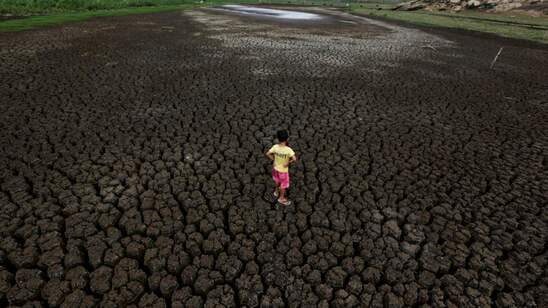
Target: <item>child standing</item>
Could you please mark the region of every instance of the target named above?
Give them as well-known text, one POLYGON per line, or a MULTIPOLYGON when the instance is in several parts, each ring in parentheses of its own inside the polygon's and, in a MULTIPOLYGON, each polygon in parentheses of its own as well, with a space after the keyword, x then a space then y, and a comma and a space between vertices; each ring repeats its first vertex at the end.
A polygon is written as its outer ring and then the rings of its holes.
POLYGON ((274 145, 265 155, 273 162, 272 176, 275 183, 275 187, 274 196, 278 197, 278 202, 283 205, 290 205, 291 203, 286 196, 286 190, 289 186, 289 176, 288 169, 289 165, 297 160, 295 153, 288 145, 288 133, 285 129, 277 132, 278 144, 274 145))

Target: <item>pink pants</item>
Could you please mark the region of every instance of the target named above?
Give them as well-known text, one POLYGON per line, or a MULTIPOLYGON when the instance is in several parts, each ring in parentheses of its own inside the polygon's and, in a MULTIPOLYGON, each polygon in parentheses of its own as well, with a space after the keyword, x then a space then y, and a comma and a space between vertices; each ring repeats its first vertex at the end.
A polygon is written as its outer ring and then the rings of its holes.
POLYGON ((289 186, 289 173, 283 173, 278 171, 274 169, 272 169, 272 177, 277 186, 279 186, 283 189, 287 189, 289 186))

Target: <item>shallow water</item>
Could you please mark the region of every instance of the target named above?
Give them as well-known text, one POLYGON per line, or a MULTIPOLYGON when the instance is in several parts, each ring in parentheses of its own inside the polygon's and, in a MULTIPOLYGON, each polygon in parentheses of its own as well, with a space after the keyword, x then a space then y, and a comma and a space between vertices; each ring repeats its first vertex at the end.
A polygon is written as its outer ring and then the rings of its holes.
POLYGON ((221 7, 227 10, 235 11, 246 14, 258 15, 262 15, 266 17, 285 19, 298 20, 315 20, 322 19, 322 16, 317 14, 294 11, 273 9, 260 8, 256 7, 249 6, 235 5, 224 5, 221 7))

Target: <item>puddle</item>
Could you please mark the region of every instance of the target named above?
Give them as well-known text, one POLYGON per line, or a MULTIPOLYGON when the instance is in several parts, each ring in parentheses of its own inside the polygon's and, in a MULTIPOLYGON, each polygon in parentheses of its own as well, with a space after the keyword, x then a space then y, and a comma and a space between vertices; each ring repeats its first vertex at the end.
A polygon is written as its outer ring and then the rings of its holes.
POLYGON ((354 24, 358 24, 354 21, 344 20, 339 20, 339 22, 343 23, 354 24))
POLYGON ((317 14, 294 11, 273 9, 269 9, 249 6, 235 5, 223 5, 222 9, 238 12, 240 13, 281 19, 298 20, 317 20, 322 19, 322 16, 317 14))

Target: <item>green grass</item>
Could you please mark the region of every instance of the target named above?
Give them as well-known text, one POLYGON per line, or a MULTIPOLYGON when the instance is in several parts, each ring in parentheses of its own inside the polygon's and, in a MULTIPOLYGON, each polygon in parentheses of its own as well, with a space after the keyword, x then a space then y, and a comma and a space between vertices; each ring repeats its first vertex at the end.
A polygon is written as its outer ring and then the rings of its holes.
MULTIPOLYGON (((83 3, 87 3, 87 6, 78 6, 74 3, 70 5, 63 5, 58 3, 56 7, 49 7, 43 3, 38 6, 28 10, 24 11, 19 8, 19 12, 25 12, 25 14, 32 14, 36 12, 40 12, 48 15, 33 15, 23 18, 0 21, 0 32, 8 32, 28 30, 41 27, 60 25, 69 22, 73 22, 82 21, 97 17, 118 16, 151 13, 168 11, 189 9, 199 7, 224 3, 234 3, 234 1, 226 0, 209 0, 202 3, 198 0, 147 0, 125 0, 121 1, 107 0, 95 0, 101 6, 90 6, 93 0, 62 0, 58 1, 44 0, 45 3, 49 2, 70 2, 74 1, 83 3), (123 6, 122 3, 130 4, 130 6, 123 6), (168 4, 170 3, 181 3, 179 4, 168 4), (112 4, 112 8, 108 6, 112 4)), ((14 3, 19 2, 28 4, 34 1, 41 2, 41 0, 0 0, 0 4, 7 2, 14 3)), ((239 0, 238 3, 255 3, 258 1, 252 0, 239 0)), ((10 13, 16 15, 15 10, 10 13)))
POLYGON ((139 7, 104 10, 99 10, 76 12, 58 13, 50 15, 40 16, 35 16, 19 19, 14 19, 0 22, 0 32, 22 31, 40 27, 60 25, 69 22, 83 21, 94 17, 117 16, 136 14, 152 13, 175 10, 180 10, 193 8, 198 6, 198 4, 187 4, 183 5, 160 6, 148 7, 139 7))
MULTIPOLYGON (((35 15, 49 15, 59 13, 83 11, 108 10, 141 7, 153 7, 164 6, 185 5, 194 4, 200 2, 199 0, 0 0, 0 14, 6 14, 22 16, 35 15)), ((221 0, 208 0, 204 3, 211 4, 225 3, 232 2, 251 2, 255 3, 260 1, 244 0, 239 1, 221 0)))
POLYGON ((428 27, 441 27, 456 28, 491 33, 506 37, 530 40, 548 44, 548 17, 535 17, 513 13, 494 14, 475 11, 467 11, 456 13, 440 12, 418 11, 395 11, 391 10, 395 5, 358 4, 354 4, 350 7, 352 12, 365 14, 371 16, 395 20, 428 27))
POLYGON ((136 7, 165 6, 169 6, 192 3, 192 1, 186 0, 0 0, 0 14, 26 15, 39 14, 50 14, 55 13, 91 10, 103 10, 120 9, 136 7))

